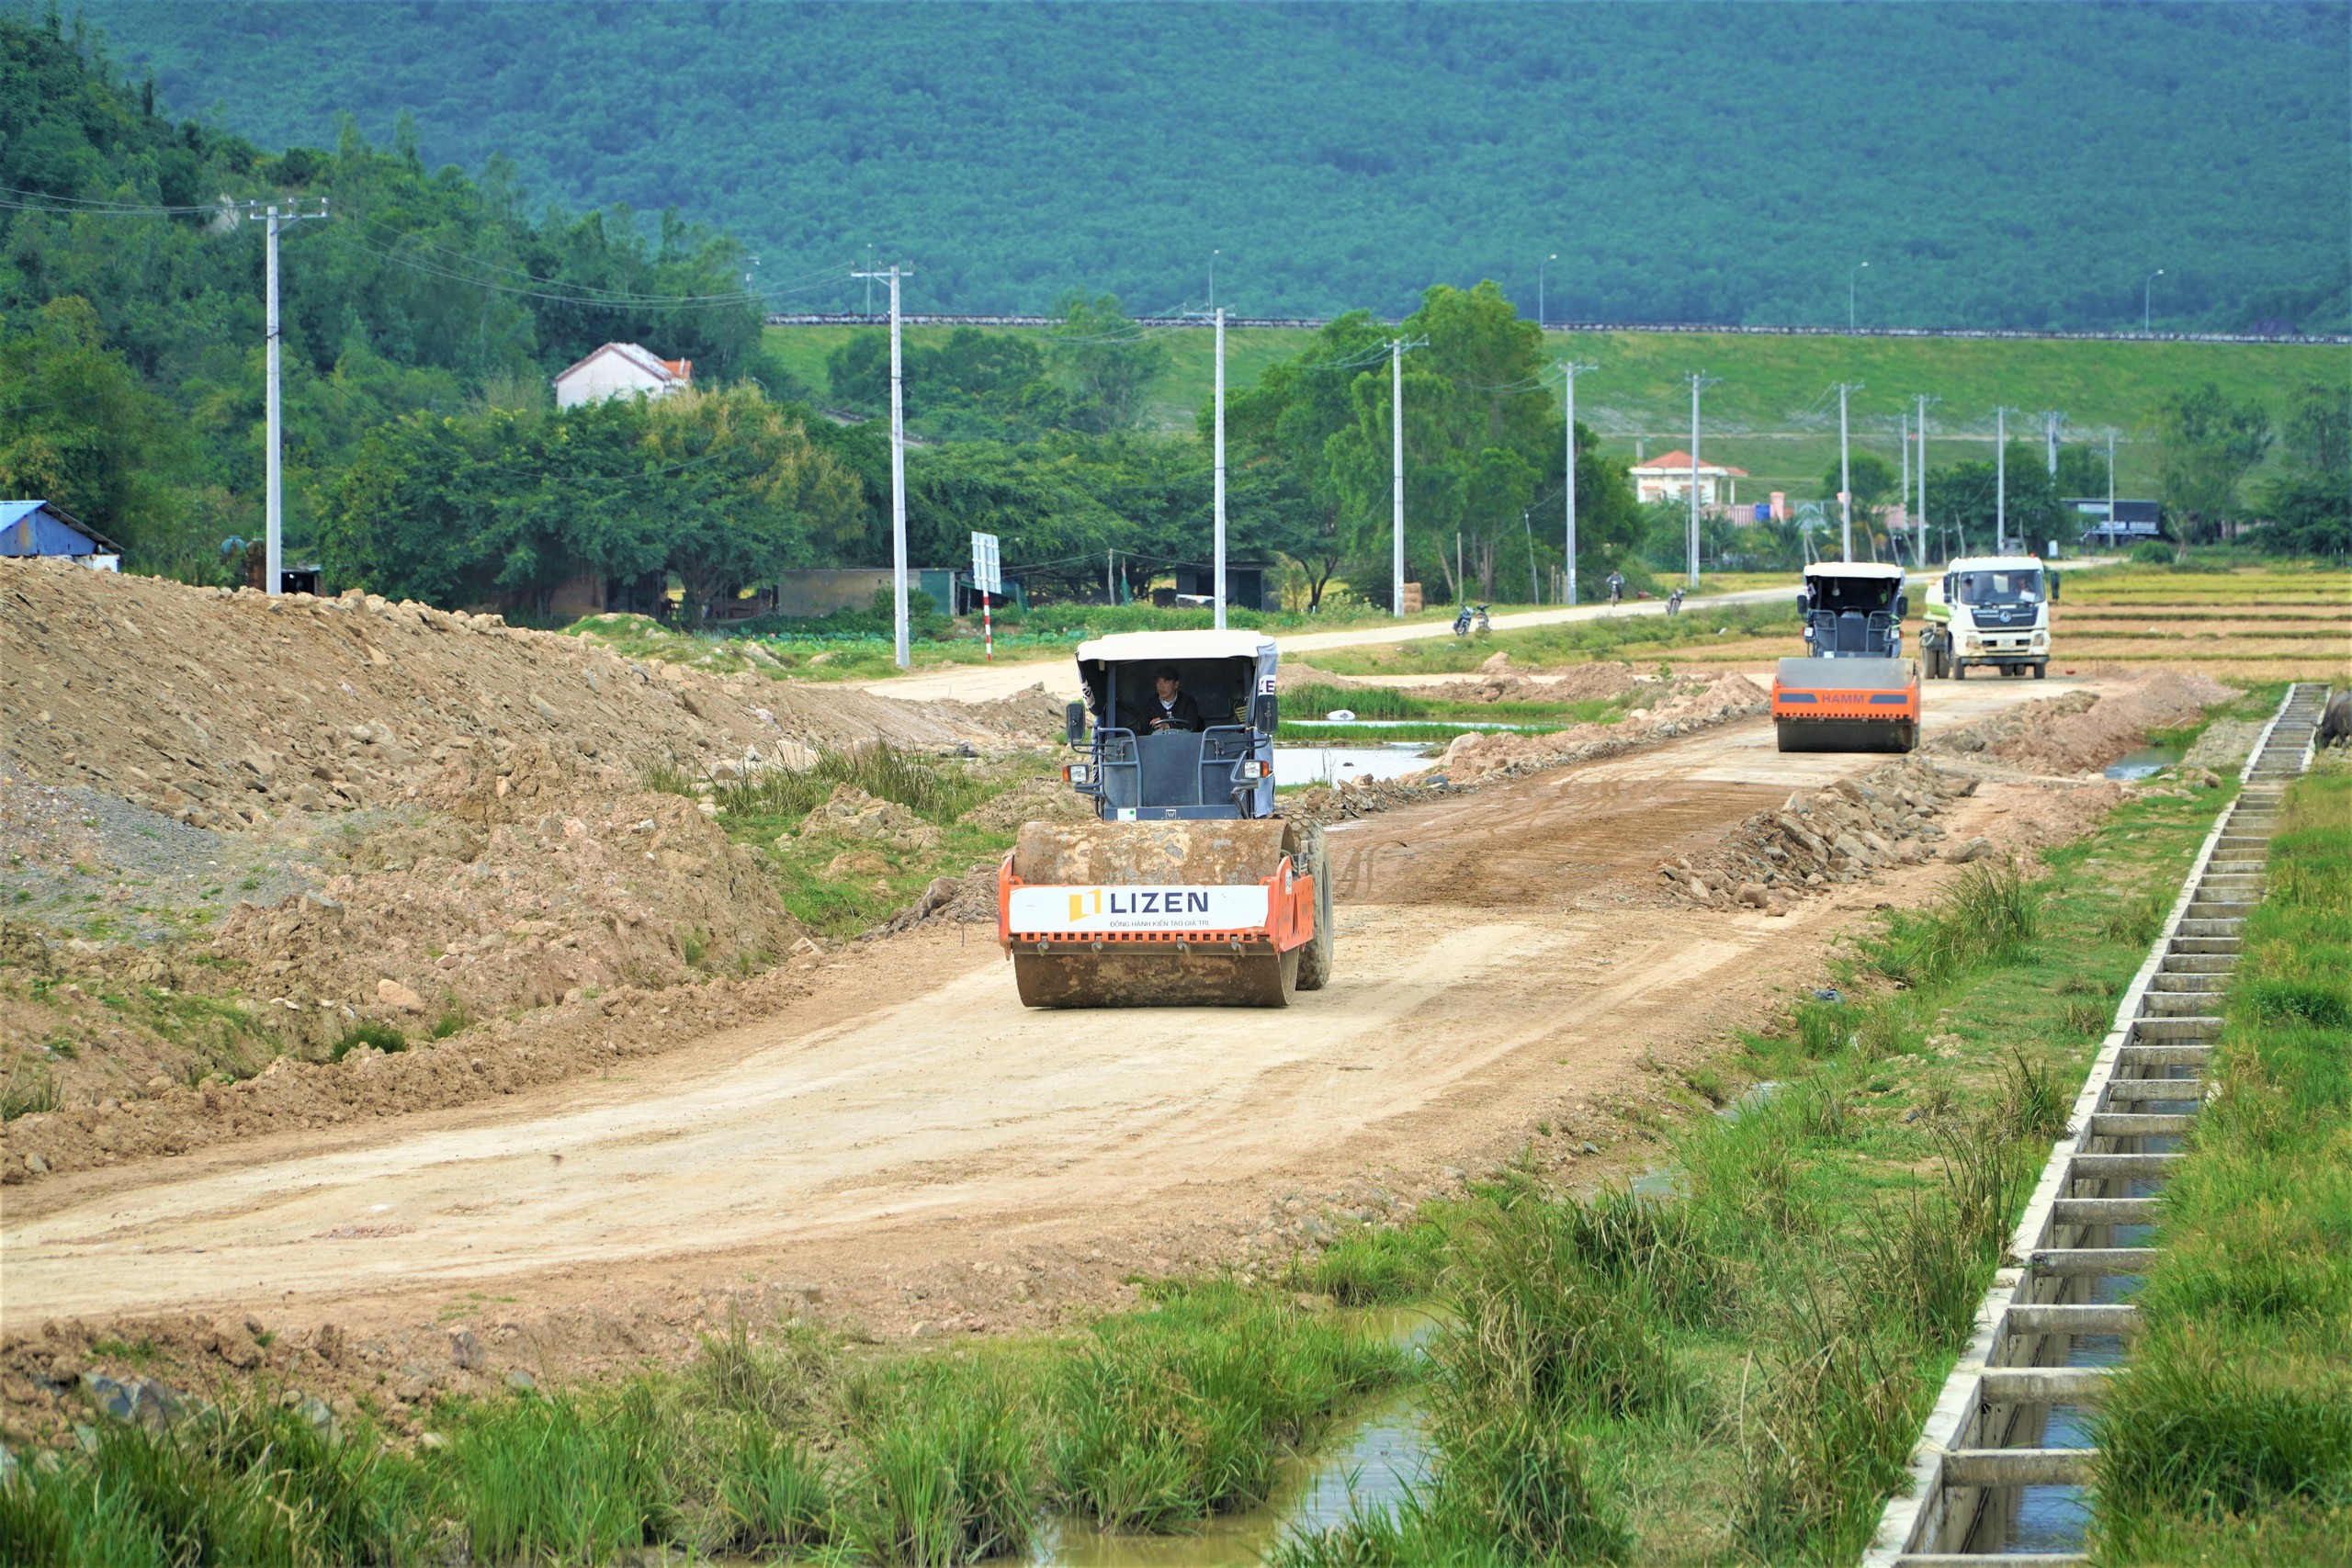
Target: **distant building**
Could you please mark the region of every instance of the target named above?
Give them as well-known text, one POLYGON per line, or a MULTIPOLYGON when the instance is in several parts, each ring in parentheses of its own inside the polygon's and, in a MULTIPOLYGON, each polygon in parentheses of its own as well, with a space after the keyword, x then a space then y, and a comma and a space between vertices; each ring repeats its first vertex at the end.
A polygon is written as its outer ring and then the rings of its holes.
POLYGON ((74 558, 96 570, 119 571, 122 547, 45 500, 0 501, 0 557, 62 557, 74 558))
POLYGON ((2082 545, 2109 547, 2126 546, 2160 537, 2161 503, 2154 500, 2115 500, 2113 518, 2109 517, 2109 503, 2105 498, 2065 498, 2061 504, 2075 511, 2083 519, 2082 545))
MULTIPOLYGON (((1691 479, 1692 459, 1689 451, 1678 449, 1647 461, 1639 461, 1630 469, 1639 502, 1685 502, 1691 479)), ((1701 462, 1696 470, 1701 508, 1730 507, 1736 504, 1736 479, 1749 477, 1746 470, 1701 462)))
MULTIPOLYGON (((1272 562, 1254 560, 1227 560, 1226 600, 1228 606, 1261 611, 1281 610, 1280 568, 1272 562)), ((1192 601, 1213 604, 1216 596, 1216 575, 1213 566, 1181 564, 1173 569, 1175 602, 1192 601)))
POLYGON ((570 408, 615 397, 632 396, 658 399, 691 387, 692 360, 664 360, 636 344, 607 343, 557 375, 553 382, 559 408, 570 408))

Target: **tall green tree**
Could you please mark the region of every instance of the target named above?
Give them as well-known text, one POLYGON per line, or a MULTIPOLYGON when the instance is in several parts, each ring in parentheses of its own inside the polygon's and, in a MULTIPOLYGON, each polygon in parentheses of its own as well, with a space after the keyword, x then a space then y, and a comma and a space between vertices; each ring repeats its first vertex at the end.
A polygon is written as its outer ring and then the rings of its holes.
POLYGON ((2158 468, 2166 523, 2182 545, 2210 542, 2246 516, 2242 482, 2267 454, 2274 439, 2267 413, 2254 401, 2240 402, 2210 382, 2164 400, 2155 412, 2158 468))
MULTIPOLYGON (((1253 386, 1227 397, 1228 469, 1246 495, 1238 508, 1265 547, 1296 562, 1306 579, 1310 613, 1320 608, 1324 592, 1355 543, 1346 525, 1349 493, 1338 469, 1334 442, 1357 426, 1359 415, 1352 387, 1380 359, 1388 333, 1366 312, 1359 310, 1326 323, 1292 359, 1266 367, 1253 386)), ((1214 409, 1204 405, 1200 415, 1200 434, 1209 436, 1214 409)))

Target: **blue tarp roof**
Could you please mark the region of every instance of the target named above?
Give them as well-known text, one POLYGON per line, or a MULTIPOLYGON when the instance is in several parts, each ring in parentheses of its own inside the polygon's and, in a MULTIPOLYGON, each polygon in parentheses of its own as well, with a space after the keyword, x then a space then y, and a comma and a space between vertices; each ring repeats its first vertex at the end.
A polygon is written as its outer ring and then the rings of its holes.
POLYGON ((120 547, 46 501, 38 500, 0 501, 0 557, 60 556, 83 556, 94 554, 120 554, 120 547))

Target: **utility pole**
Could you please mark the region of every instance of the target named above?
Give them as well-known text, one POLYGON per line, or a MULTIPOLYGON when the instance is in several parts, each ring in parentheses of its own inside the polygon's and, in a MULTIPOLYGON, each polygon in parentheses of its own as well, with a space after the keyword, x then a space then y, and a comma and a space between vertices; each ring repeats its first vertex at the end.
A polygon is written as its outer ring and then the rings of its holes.
POLYGON ((1840 454, 1841 560, 1851 561, 1851 532, 1852 512, 1850 491, 1850 472, 1848 400, 1851 391, 1862 389, 1864 384, 1839 383, 1838 388, 1840 402, 1840 454))
MULTIPOLYGON (((1907 513, 1912 502, 1910 463, 1910 432, 1908 412, 1905 412, 1898 414, 1898 442, 1901 468, 1900 492, 1904 510, 1907 513)), ((1915 567, 1923 566, 1924 562, 1917 558, 1915 551, 1915 567)))
POLYGON ((2062 411, 2042 411, 2041 415, 2045 426, 2046 456, 2047 473, 2054 479, 2057 474, 2060 433, 2067 418, 2062 411))
POLYGON ((1225 314, 1221 306, 1214 309, 1215 325, 1214 548, 1214 626, 1224 630, 1227 625, 1227 468, 1225 408, 1225 314))
POLYGON ((1689 512, 1687 543, 1689 585, 1694 589, 1700 584, 1700 504, 1699 496, 1701 392, 1704 387, 1717 384, 1720 378, 1707 377, 1697 371, 1686 376, 1690 388, 1691 406, 1689 492, 1689 512))
POLYGON ((2108 430, 2108 547, 2111 551, 2114 547, 2114 430, 2108 430))
POLYGON ((1566 468, 1565 604, 1573 608, 1578 602, 1577 558, 1577 457, 1574 379, 1579 372, 1598 368, 1593 365, 1566 361, 1562 364, 1566 394, 1566 468))
POLYGON ((1410 348, 1424 345, 1429 340, 1424 337, 1416 340, 1392 339, 1392 578, 1393 615, 1404 616, 1405 559, 1404 440, 1402 412, 1402 353, 1410 348))
POLYGON ((2006 414, 2012 411, 2006 407, 1996 407, 1996 555, 2008 554, 2006 529, 2006 414))
POLYGON ((322 198, 316 212, 305 213, 291 206, 282 211, 277 204, 245 203, 244 215, 266 218, 266 528, 264 592, 274 597, 282 593, 282 488, 281 325, 279 270, 279 239, 283 229, 300 221, 326 218, 328 206, 322 198))
POLYGON ((1917 479, 1918 502, 1916 533, 1917 547, 1916 558, 1923 568, 1926 562, 1928 538, 1928 486, 1927 410, 1930 403, 1941 400, 1928 394, 1915 395, 1917 412, 1915 429, 1917 445, 1917 479))
POLYGON ((902 387, 902 332, 900 280, 912 270, 893 263, 886 274, 869 273, 857 276, 887 276, 889 284, 891 463, 894 570, 895 660, 900 669, 910 667, 908 545, 905 497, 905 434, 902 387))

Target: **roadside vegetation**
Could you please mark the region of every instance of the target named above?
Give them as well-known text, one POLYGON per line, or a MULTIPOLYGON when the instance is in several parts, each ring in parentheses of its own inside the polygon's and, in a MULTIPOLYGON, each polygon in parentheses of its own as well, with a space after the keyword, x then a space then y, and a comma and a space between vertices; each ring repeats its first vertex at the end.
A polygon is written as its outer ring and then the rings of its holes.
POLYGON ((2093 1561, 2104 1563, 2240 1563, 2338 1561, 2352 1534, 2352 769, 2335 757, 2290 788, 2263 901, 2249 918, 2243 958, 2232 979, 2218 1063, 2219 1091, 2199 1115, 2182 1166, 2165 1189, 2156 1241, 2165 1251, 2136 1298, 2146 1326, 2097 1424, 2101 1458, 2092 1535, 2093 1561))
POLYGON ((1468 673, 1497 653, 1508 653, 1514 664, 1531 669, 1618 659, 1641 663, 1659 651, 1739 638, 1782 636, 1793 645, 1798 628, 1792 589, 1790 605, 1745 605, 1707 608, 1695 603, 1679 615, 1639 615, 1500 631, 1472 639, 1439 638, 1317 650, 1309 656, 1317 667, 1340 675, 1367 676, 1409 673, 1468 673))
POLYGON ((1826 1562, 1853 1560, 1902 1474, 1927 1406, 1948 1370, 2083 1073, 2153 932, 2118 912, 2170 895, 2218 802, 2151 797, 2123 807, 2090 838, 2047 852, 2040 868, 1972 867, 1929 910, 1895 915, 1839 961, 1835 999, 1795 998, 1781 1029, 1656 1089, 1689 1114, 1623 1108, 1657 1149, 1657 1168, 1635 1187, 1571 1196, 1541 1179, 1543 1144, 1466 1202, 1430 1210, 1408 1229, 1351 1236, 1299 1266, 1297 1282, 1348 1301, 1436 1300, 1442 1323, 1430 1345, 1434 1475, 1405 1502, 1286 1544, 1284 1568, 1572 1561, 1826 1562))
POLYGON ((806 773, 778 768, 723 780, 696 776, 668 763, 649 767, 639 781, 649 789, 708 803, 727 837, 748 851, 775 883, 787 910, 815 933, 838 940, 870 929, 915 899, 936 876, 958 876, 1010 849, 1027 805, 1046 808, 1044 790, 1065 791, 1049 755, 1026 751, 996 758, 939 758, 878 741, 822 753, 806 773), (982 809, 1024 785, 1031 787, 995 812, 982 809))
POLYGON ((1212 1281, 1157 1292, 1153 1304, 1066 1338, 994 1343, 938 1354, 867 1352, 802 1325, 754 1334, 740 1323, 708 1337, 684 1370, 546 1395, 528 1390, 435 1408, 430 1438, 411 1449, 366 1418, 341 1426, 320 1406, 254 1394, 153 1427, 104 1418, 80 1452, 25 1457, 0 1485, 0 1561, 35 1568, 293 1568, 303 1563, 612 1563, 644 1547, 935 1568, 1023 1553, 1050 1507, 1134 1531, 1167 1531, 1264 1500, 1282 1456, 1311 1443, 1333 1417, 1406 1374, 1407 1353, 1343 1316, 1306 1313, 1278 1293, 1212 1281))
MULTIPOLYGON (((0 1495, 0 1558, 29 1563, 609 1562, 650 1543, 776 1557, 931 1565, 1019 1554, 1054 1512, 1127 1533, 1167 1532, 1266 1500, 1283 1455, 1306 1451, 1363 1400, 1406 1383, 1427 1412, 1431 1473, 1404 1502, 1280 1546, 1288 1568, 1565 1561, 1810 1562, 1852 1557, 1901 1467, 2086 1062, 2150 937, 2135 911, 2177 885, 2221 795, 2143 797, 2040 867, 1972 867, 1932 908, 1891 919, 1837 962, 1838 998, 1793 997, 1781 1027, 1616 1107, 1655 1150, 1657 1168, 1633 1189, 1572 1196, 1545 1178, 1552 1130, 1462 1200, 1428 1205, 1404 1225, 1351 1228, 1283 1280, 1147 1282, 1147 1306, 1067 1338, 1010 1339, 933 1352, 865 1349, 802 1325, 730 1326, 679 1373, 434 1406, 423 1444, 263 1391, 157 1432, 99 1417, 85 1452, 24 1456, 0 1495), (1432 1307, 1440 1324, 1415 1352, 1346 1309, 1409 1302, 1432 1307)), ((906 759, 851 755, 821 764, 825 777, 952 809, 892 782, 906 759)))

